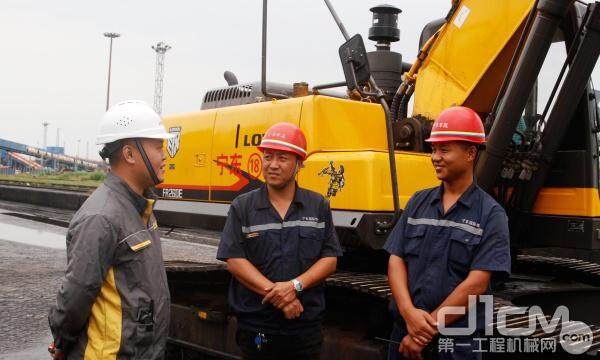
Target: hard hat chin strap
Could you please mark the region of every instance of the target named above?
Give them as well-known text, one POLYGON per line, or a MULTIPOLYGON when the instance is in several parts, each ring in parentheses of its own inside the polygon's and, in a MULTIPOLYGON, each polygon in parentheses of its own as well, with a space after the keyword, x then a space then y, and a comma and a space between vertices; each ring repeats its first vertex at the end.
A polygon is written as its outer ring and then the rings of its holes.
POLYGON ((139 139, 133 139, 134 142, 144 161, 146 167, 154 184, 154 185, 158 185, 160 182, 146 153, 139 139))
POLYGON ((303 167, 303 164, 301 160, 297 159, 296 162, 294 173, 294 176, 296 176, 301 168, 303 167))

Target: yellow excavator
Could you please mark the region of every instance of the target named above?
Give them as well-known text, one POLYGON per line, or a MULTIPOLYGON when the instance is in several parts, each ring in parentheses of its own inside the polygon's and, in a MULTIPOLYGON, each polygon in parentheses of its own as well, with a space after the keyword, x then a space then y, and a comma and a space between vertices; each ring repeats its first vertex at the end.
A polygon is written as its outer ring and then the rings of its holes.
MULTIPOLYGON (((207 91, 199 111, 164 117, 164 124, 177 136, 166 143, 167 167, 165 183, 158 187, 157 217, 162 226, 219 229, 223 226, 229 204, 236 196, 259 187, 263 181, 261 157, 256 148, 269 125, 283 121, 297 124, 308 138, 308 156, 297 180, 300 186, 321 193, 330 200, 335 225, 344 251, 336 274, 326 281, 327 311, 324 323, 324 359, 385 359, 390 327, 387 304, 391 292, 385 274, 387 258, 381 247, 411 195, 418 190, 438 185, 425 140, 438 113, 455 104, 471 107, 484 119, 488 141, 476 164, 477 183, 496 198, 509 214, 513 255, 513 276, 495 281, 493 288, 498 304, 537 305, 551 315, 560 304, 569 307, 571 319, 587 322, 597 337, 600 331, 600 257, 600 126, 599 93, 592 87, 591 76, 600 52, 600 4, 569 0, 454 0, 445 18, 430 21, 422 30, 417 58, 407 63, 390 45, 399 40, 398 17, 401 10, 388 4, 374 7, 369 39, 375 41, 375 50, 367 52, 360 34, 350 37, 329 1, 324 0, 346 40, 338 50, 345 79, 335 83, 310 85, 306 83, 280 84, 266 81, 267 1, 263 0, 262 74, 259 82, 239 84, 234 74, 226 71, 227 86, 207 91)), ((173 302, 169 359, 234 358, 238 356, 234 340, 235 318, 228 310, 226 294, 229 276, 222 265, 177 262, 166 263, 173 302)), ((589 352, 600 349, 600 341, 595 336, 589 352)))

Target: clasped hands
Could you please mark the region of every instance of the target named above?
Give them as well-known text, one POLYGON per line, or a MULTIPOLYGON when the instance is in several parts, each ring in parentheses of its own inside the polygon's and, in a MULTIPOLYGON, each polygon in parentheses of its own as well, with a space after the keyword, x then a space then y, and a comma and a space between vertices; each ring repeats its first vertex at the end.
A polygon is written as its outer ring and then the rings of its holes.
POLYGON ((417 308, 413 308, 406 312, 405 321, 407 326, 408 334, 402 340, 398 350, 405 358, 412 359, 422 359, 421 351, 433 338, 437 333, 437 321, 427 312, 417 308))
POLYGON ((296 295, 296 291, 292 282, 287 280, 286 282, 277 282, 270 286, 264 289, 267 292, 262 301, 263 304, 270 303, 278 309, 282 310, 287 320, 288 319, 294 319, 300 316, 300 315, 304 310, 302 305, 296 295))

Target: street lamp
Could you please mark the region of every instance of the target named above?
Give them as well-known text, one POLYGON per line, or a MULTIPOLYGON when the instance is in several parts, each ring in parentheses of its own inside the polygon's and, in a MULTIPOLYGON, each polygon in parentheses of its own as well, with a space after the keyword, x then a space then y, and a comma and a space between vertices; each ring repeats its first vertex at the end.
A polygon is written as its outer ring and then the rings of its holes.
MULTIPOLYGON (((47 151, 47 128, 49 124, 49 122, 45 121, 42 124, 44 128, 43 139, 43 150, 44 152, 47 151)), ((46 165, 45 164, 44 154, 43 152, 41 157, 42 173, 46 165)))
POLYGON ((112 49, 113 39, 116 38, 120 37, 120 33, 106 32, 105 31, 104 36, 110 39, 109 56, 108 76, 107 85, 106 107, 106 110, 108 110, 109 106, 110 86, 111 72, 112 53, 112 49))

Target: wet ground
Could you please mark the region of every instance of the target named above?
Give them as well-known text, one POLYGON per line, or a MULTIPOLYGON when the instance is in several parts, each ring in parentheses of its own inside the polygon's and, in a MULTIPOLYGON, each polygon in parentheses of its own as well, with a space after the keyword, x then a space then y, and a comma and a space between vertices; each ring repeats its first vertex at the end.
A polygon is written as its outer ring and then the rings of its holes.
MULTIPOLYGON (((0 202, 0 359, 50 359, 46 349, 51 339, 47 321, 48 308, 54 303, 57 290, 66 265, 65 243, 66 225, 70 219, 72 212, 7 202, 0 202)), ((213 232, 200 232, 175 230, 163 238, 163 251, 165 260, 183 260, 203 262, 215 262, 216 247, 214 246, 218 241, 218 234, 213 232)), ((171 229, 161 229, 164 235, 171 229)))

